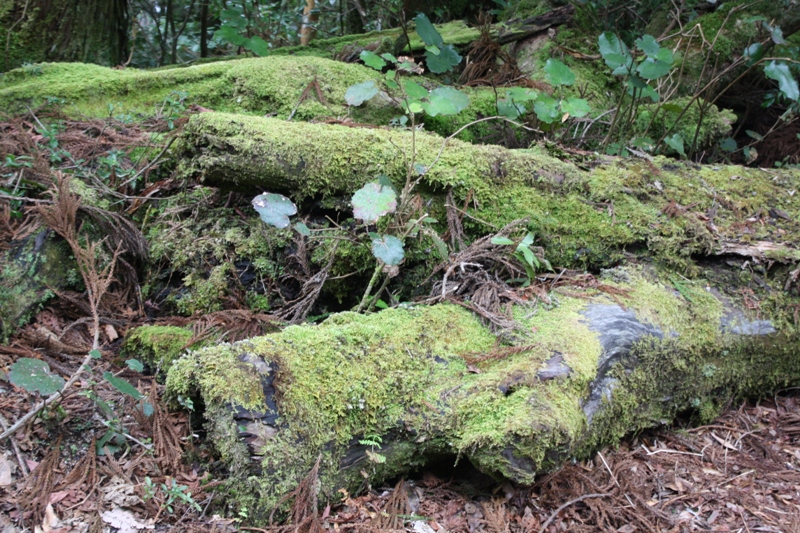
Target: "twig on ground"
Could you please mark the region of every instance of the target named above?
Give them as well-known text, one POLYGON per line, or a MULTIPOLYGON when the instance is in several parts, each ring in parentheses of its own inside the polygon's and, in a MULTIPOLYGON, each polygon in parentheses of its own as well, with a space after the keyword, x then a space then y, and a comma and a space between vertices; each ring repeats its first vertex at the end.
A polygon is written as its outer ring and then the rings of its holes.
POLYGON ((556 509, 548 518, 542 525, 539 530, 539 533, 544 533, 547 528, 558 515, 562 511, 573 504, 578 503, 584 500, 592 498, 610 497, 610 495, 605 493, 596 493, 592 494, 587 494, 574 499, 567 502, 556 509))
MULTIPOLYGON (((22 473, 23 477, 27 477, 30 473, 24 460, 22 456, 21 452, 17 443, 14 439, 11 439, 10 442, 17 459, 20 469, 22 473)), ((5 431, 8 429, 8 422, 2 414, 0 414, 0 423, 5 431)))

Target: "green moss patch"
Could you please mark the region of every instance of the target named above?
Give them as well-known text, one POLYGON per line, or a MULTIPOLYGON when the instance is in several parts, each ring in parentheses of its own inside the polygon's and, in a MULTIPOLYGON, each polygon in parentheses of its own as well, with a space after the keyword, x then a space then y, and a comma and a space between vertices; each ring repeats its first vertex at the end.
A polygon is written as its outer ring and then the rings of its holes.
POLYGON ((190 344, 193 337, 192 332, 187 329, 173 326, 155 326, 149 325, 135 328, 126 334, 120 353, 122 357, 134 358, 146 364, 154 371, 166 373, 173 363, 190 344))

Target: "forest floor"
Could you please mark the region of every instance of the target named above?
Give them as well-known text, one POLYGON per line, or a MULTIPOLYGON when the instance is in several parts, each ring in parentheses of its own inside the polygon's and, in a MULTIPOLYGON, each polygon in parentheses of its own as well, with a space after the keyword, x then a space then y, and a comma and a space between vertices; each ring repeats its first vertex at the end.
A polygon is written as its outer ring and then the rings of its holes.
MULTIPOLYGON (((153 378, 126 366, 119 354, 122 336, 133 326, 149 323, 187 325, 189 317, 149 317, 135 291, 121 283, 113 285, 98 310, 105 319, 99 333, 101 357, 76 379, 71 391, 0 443, 0 533, 41 532, 236 531, 300 531, 528 532, 800 532, 800 415, 795 391, 729 408, 711 424, 692 428, 689 419, 677 425, 636 435, 586 461, 569 464, 525 488, 497 482, 477 473, 466 461, 450 457, 404 481, 323 502, 319 513, 311 495, 298 493, 294 506, 295 525, 271 525, 247 516, 246 510, 225 509, 221 496, 225 472, 185 412, 169 412, 161 398, 163 387, 153 378), (126 379, 138 392, 114 386, 108 376, 126 379)), ((75 121, 52 115, 47 118, 37 110, 37 115, 0 121, 0 157, 29 157, 24 170, 31 197, 50 186, 59 172, 81 172, 96 179, 100 192, 114 195, 127 214, 176 185, 157 173, 160 155, 131 157, 133 147, 159 152, 166 139, 152 145, 148 133, 169 131, 165 117, 144 126, 124 125, 111 120, 75 121), (121 174, 143 177, 145 187, 135 192, 121 174)), ((4 373, 20 358, 40 359, 64 379, 75 376, 92 345, 91 310, 83 294, 64 291, 0 348, 0 429, 5 430, 31 411, 41 398, 9 382, 4 373)), ((0 210, 0 251, 33 227, 33 213, 7 201, 0 210), (12 219, 9 205, 25 216, 12 219)), ((6 165, 8 185, 21 182, 22 172, 6 165)), ((237 314, 236 323, 258 325, 256 314, 246 320, 237 314)), ((313 475, 298 488, 313 486, 313 475)), ((250 313, 244 309, 229 309, 225 312, 250 313)))
MULTIPOLYGON (((680 424, 628 438, 615 448, 602 450, 590 460, 569 464, 542 478, 532 487, 518 487, 482 476, 463 460, 454 466, 453 456, 397 485, 377 487, 357 495, 343 494, 316 515, 308 510, 309 501, 294 502, 303 531, 333 530, 337 531, 490 532, 686 532, 691 531, 788 533, 800 531, 800 415, 794 390, 781 395, 731 408, 710 424, 694 427, 680 424)), ((156 398, 161 387, 151 378, 102 364, 93 371, 119 371, 143 391, 150 390, 157 417, 139 417, 129 398, 107 383, 94 381, 87 373, 73 393, 0 445, 0 532, 9 533, 28 531, 58 532, 143 531, 293 531, 294 527, 249 521, 246 517, 224 518, 216 490, 225 473, 214 470, 214 458, 193 433, 185 413, 167 413, 156 398), (95 444, 111 425, 87 398, 92 396, 126 413, 120 421, 128 436, 128 443, 113 443, 118 452, 98 455, 95 444), (174 449, 160 450, 164 431, 173 432, 174 449)), ((38 398, 5 381, 0 381, 0 407, 5 425, 27 413, 38 398)), ((0 367, 6 367, 30 349, 19 342, 0 348, 0 367)), ((59 326, 53 310, 44 310, 30 328, 59 326)), ((78 358, 65 355, 48 359, 53 368, 65 370, 78 364, 78 358)))

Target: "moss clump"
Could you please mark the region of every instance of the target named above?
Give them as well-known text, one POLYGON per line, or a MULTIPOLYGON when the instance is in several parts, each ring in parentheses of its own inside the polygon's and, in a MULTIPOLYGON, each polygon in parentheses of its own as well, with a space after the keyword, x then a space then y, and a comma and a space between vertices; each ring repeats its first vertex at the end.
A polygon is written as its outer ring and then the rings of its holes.
POLYGON ((272 299, 280 297, 276 294, 267 294, 267 289, 286 272, 286 248, 291 242, 291 232, 266 226, 255 214, 249 220, 243 220, 230 208, 210 207, 215 201, 215 190, 199 187, 163 203, 147 215, 150 222, 144 231, 151 248, 152 268, 143 291, 171 311, 189 315, 199 312, 211 312, 223 309, 227 300, 240 296, 262 309, 273 305, 272 299), (181 217, 172 214, 176 209, 189 216, 181 217))
POLYGON ((169 326, 156 326, 149 325, 137 327, 131 330, 126 335, 122 345, 120 355, 137 359, 148 366, 152 371, 166 374, 172 364, 190 344, 193 337, 192 332, 184 328, 169 326))

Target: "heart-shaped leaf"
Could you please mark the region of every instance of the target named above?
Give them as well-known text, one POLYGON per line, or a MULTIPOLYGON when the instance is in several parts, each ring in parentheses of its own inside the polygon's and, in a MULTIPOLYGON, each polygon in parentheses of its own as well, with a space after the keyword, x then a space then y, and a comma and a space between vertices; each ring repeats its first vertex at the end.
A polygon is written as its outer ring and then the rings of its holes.
POLYGON ((642 78, 650 80, 662 77, 669 73, 672 64, 650 58, 647 58, 638 65, 637 71, 642 78))
POLYGON ((502 99, 497 101, 497 107, 498 115, 511 119, 516 119, 527 111, 526 107, 522 104, 509 99, 502 99))
POLYGON ((752 66, 756 62, 763 58, 765 52, 764 48, 761 44, 757 42, 752 44, 745 49, 743 55, 747 60, 747 65, 752 66))
POLYGON ((377 181, 366 184, 353 195, 352 202, 355 218, 363 220, 367 224, 375 223, 381 216, 394 212, 397 206, 396 194, 392 187, 384 185, 377 181))
POLYGON ((263 57, 269 54, 271 48, 268 42, 262 38, 258 36, 254 36, 242 45, 247 49, 255 53, 258 57, 263 57))
POLYGON ((412 80, 405 80, 403 83, 403 87, 406 94, 409 98, 418 99, 426 98, 428 95, 428 91, 418 83, 412 80))
POLYGON ((584 99, 572 97, 562 101, 561 106, 562 112, 567 113, 572 117, 582 117, 587 115, 591 111, 588 101, 584 99))
POLYGON ((12 366, 9 373, 9 378, 12 383, 30 392, 38 392, 43 396, 48 396, 61 390, 65 383, 64 379, 57 375, 51 373, 49 365, 43 361, 37 359, 27 358, 19 358, 12 366))
POLYGON ((538 91, 520 87, 514 87, 506 91, 506 97, 516 102, 522 102, 535 101, 538 96, 539 92, 538 91))
POLYGON ((375 257, 390 266, 396 266, 403 260, 404 256, 403 243, 396 237, 389 235, 382 235, 380 238, 372 240, 372 252, 375 257))
POLYGON ((560 118, 559 105, 558 101, 545 93, 542 93, 536 101, 534 105, 534 110, 539 120, 548 124, 552 124, 556 119, 560 118))
POLYGON ((664 141, 668 146, 672 148, 682 156, 686 156, 684 149, 684 143, 683 138, 678 134, 676 133, 670 137, 665 137, 664 141))
POLYGON ((125 361, 127 367, 136 372, 142 372, 144 369, 143 363, 136 359, 129 359, 125 361))
POLYGON ((719 146, 723 151, 728 152, 734 152, 737 148, 737 144, 735 140, 730 137, 726 137, 728 138, 723 139, 719 142, 719 146))
POLYGON ((240 34, 236 27, 228 23, 224 24, 214 34, 214 38, 226 41, 236 46, 240 46, 249 41, 246 37, 240 34))
POLYGON ((359 106, 366 101, 377 95, 378 89, 374 81, 371 80, 350 86, 345 93, 345 100, 348 105, 353 106, 359 106))
POLYGON ((300 234, 304 236, 308 236, 312 235, 310 230, 306 224, 302 222, 298 222, 293 225, 293 226, 296 231, 300 234))
POLYGON ((644 35, 635 41, 637 47, 641 50, 648 56, 653 58, 657 57, 661 49, 659 45, 654 37, 650 35, 644 35))
POLYGON ((544 68, 548 82, 554 85, 563 85, 567 86, 575 84, 575 75, 569 68, 569 67, 560 61, 551 58, 547 60, 544 68))
POLYGON ((445 115, 453 115, 457 114, 469 106, 469 97, 464 93, 451 87, 442 87, 432 90, 429 97, 429 102, 425 102, 421 105, 430 116, 445 115))
POLYGON ((289 224, 289 219, 288 217, 297 213, 297 209, 294 203, 283 195, 271 193, 265 193, 255 197, 252 201, 253 206, 260 216, 263 222, 278 228, 286 228, 289 224))
POLYGON ((598 37, 598 42, 601 55, 608 66, 616 71, 621 67, 630 67, 632 60, 627 47, 614 33, 609 32, 605 32, 598 37))

